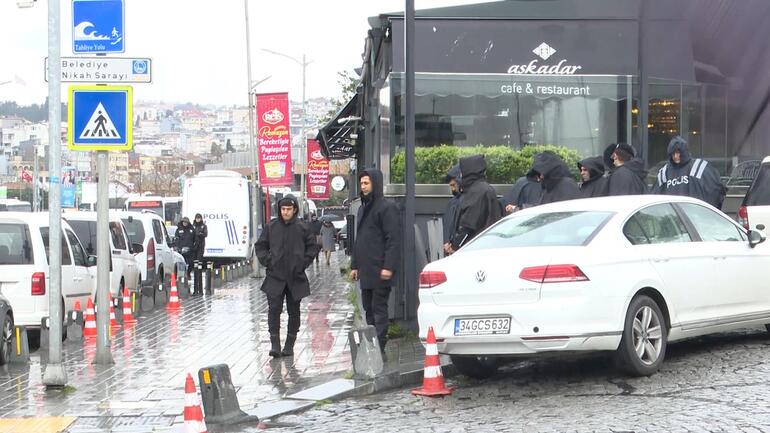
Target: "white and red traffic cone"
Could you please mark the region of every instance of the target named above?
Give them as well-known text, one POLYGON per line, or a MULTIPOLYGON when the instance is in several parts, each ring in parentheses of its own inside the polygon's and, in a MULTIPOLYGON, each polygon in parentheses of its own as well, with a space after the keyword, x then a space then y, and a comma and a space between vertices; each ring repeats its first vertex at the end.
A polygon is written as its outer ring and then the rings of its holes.
POLYGON ((438 396, 445 396, 452 393, 453 388, 445 386, 443 375, 441 368, 440 361, 433 328, 429 327, 427 338, 425 359, 424 364, 424 377, 423 386, 412 390, 412 395, 427 396, 433 397, 438 396))
POLYGON ((97 333, 96 328, 96 322, 93 302, 91 298, 88 298, 86 311, 85 316, 85 320, 83 332, 83 337, 89 338, 96 337, 97 333))
POLYGON ((171 283, 170 288, 169 301, 166 307, 166 311, 177 311, 181 309, 181 306, 177 289, 176 279, 176 275, 173 271, 171 274, 171 283))
POLYGON ((189 372, 186 377, 185 388, 184 426, 185 433, 207 433, 207 428, 204 419, 202 410, 195 385, 192 377, 189 372))
POLYGON ((120 327, 120 324, 117 322, 115 313, 114 308, 114 306, 111 294, 110 293, 109 300, 110 328, 115 329, 120 327))
POLYGON ((124 288, 122 296, 123 296, 122 306, 123 310, 123 321, 124 325, 128 325, 135 324, 136 320, 132 314, 132 305, 129 293, 128 288, 124 288))

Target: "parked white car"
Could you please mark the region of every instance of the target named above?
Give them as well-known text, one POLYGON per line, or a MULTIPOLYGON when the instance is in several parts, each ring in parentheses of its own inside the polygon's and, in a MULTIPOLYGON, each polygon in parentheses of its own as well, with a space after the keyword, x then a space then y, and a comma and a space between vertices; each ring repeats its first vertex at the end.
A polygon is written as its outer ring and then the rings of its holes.
POLYGON ((746 194, 738 213, 738 221, 747 229, 767 230, 770 226, 770 156, 764 158, 751 185, 746 194))
POLYGON ((434 329, 440 353, 449 354, 460 372, 473 377, 487 377, 494 373, 501 358, 561 351, 613 351, 620 366, 632 375, 650 375, 657 371, 665 356, 667 343, 685 338, 744 327, 770 324, 770 293, 767 289, 767 271, 770 267, 770 250, 761 231, 747 231, 720 211, 699 200, 676 196, 645 195, 585 199, 555 203, 522 210, 499 221, 451 256, 428 264, 420 275, 418 318, 421 338, 425 339, 430 326, 434 329))
MULTIPOLYGON (((0 290, 8 299, 13 308, 15 324, 40 329, 41 320, 49 315, 49 299, 50 277, 48 253, 49 237, 49 216, 47 212, 9 212, 0 214, 0 290)), ((61 280, 62 302, 65 312, 73 309, 75 301, 80 301, 81 308, 85 309, 88 298, 95 294, 95 273, 90 272, 89 265, 95 269, 95 257, 88 257, 77 236, 66 221, 61 222, 63 232, 61 248, 62 271, 61 280)))
MULTIPOLYGON (((141 278, 138 263, 133 253, 132 247, 122 221, 113 214, 109 217, 110 247, 110 290, 115 308, 121 308, 123 288, 127 288, 131 291, 138 291, 141 278)), ((97 212, 76 212, 65 214, 64 217, 80 240, 87 254, 96 256, 97 244, 97 212)))
POLYGON ((151 211, 134 212, 130 211, 122 211, 115 214, 122 220, 132 244, 140 244, 143 250, 135 255, 141 276, 140 285, 148 295, 151 291, 157 292, 162 281, 164 285, 163 292, 168 293, 168 279, 176 267, 176 261, 170 244, 171 240, 167 233, 165 224, 162 217, 151 211))

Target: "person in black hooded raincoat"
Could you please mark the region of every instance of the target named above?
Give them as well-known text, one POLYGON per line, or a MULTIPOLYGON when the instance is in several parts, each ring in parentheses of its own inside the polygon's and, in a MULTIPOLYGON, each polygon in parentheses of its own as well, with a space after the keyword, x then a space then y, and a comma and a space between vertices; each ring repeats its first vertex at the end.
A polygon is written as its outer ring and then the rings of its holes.
POLYGON ((257 258, 266 269, 266 276, 261 289, 267 296, 268 304, 268 326, 271 343, 270 357, 293 356, 293 349, 300 326, 300 300, 310 294, 310 286, 305 270, 313 262, 318 252, 318 247, 312 230, 296 216, 299 210, 297 198, 289 194, 279 200, 278 205, 280 212, 279 218, 273 219, 262 233, 255 246, 257 258), (280 317, 282 313, 284 300, 286 304, 288 315, 287 335, 283 351, 280 346, 280 317))
POLYGON ((456 232, 458 217, 458 213, 462 195, 461 178, 462 180, 459 164, 455 164, 446 174, 444 181, 450 186, 450 190, 453 196, 450 200, 442 217, 443 235, 443 249, 445 253, 449 252, 451 237, 456 232))
POLYGON ((360 281, 362 302, 367 322, 376 328, 380 349, 383 353, 387 342, 387 332, 389 323, 388 304, 393 277, 400 263, 401 245, 401 218, 396 204, 384 197, 383 174, 378 168, 368 168, 359 173, 360 194, 362 204, 357 213, 357 229, 351 257, 351 279, 360 281))
POLYGON ((604 175, 604 163, 602 157, 597 156, 584 159, 577 163, 577 166, 580 171, 582 180, 579 186, 581 196, 585 198, 598 197, 603 197, 607 195, 607 179, 604 175))
POLYGON ((657 175, 657 182, 653 189, 656 194, 680 195, 701 199, 720 210, 727 190, 721 181, 718 170, 703 159, 698 158, 693 159, 689 151, 687 142, 680 136, 675 136, 668 145, 669 162, 660 169, 657 175))
POLYGON ((631 145, 624 143, 612 144, 605 150, 605 156, 608 152, 608 149, 614 147, 614 149, 611 155, 614 167, 608 179, 608 195, 610 196, 647 194, 647 186, 645 182, 647 171, 644 167, 644 163, 640 158, 636 157, 636 151, 631 145))
POLYGON ((581 198, 580 191, 567 166, 559 156, 552 152, 548 151, 544 151, 535 155, 532 168, 539 176, 543 191, 543 193, 540 204, 545 204, 555 202, 581 198))
POLYGON ((528 207, 535 206, 540 203, 543 191, 538 178, 538 174, 530 169, 526 175, 519 178, 514 184, 509 192, 504 197, 502 201, 504 214, 510 214, 517 210, 524 209, 528 207))
POLYGON ((462 176, 462 185, 463 189, 462 198, 458 213, 457 229, 450 242, 451 244, 449 251, 451 253, 457 250, 479 233, 502 217, 502 207, 497 198, 496 192, 486 180, 486 162, 483 154, 460 158, 459 164, 462 176))

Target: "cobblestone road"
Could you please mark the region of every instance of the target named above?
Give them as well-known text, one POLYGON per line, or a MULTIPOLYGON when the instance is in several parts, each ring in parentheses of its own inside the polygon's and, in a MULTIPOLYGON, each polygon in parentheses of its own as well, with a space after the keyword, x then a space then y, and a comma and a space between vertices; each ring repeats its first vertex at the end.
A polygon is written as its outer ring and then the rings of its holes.
POLYGON ((595 356, 516 362, 507 365, 492 379, 477 381, 460 376, 449 382, 457 387, 453 395, 443 399, 415 398, 406 390, 320 406, 299 415, 288 415, 276 420, 297 427, 283 427, 281 431, 352 431, 391 431, 430 432, 462 431, 563 432, 749 432, 770 431, 770 341, 764 330, 750 329, 687 341, 669 346, 668 356, 660 373, 648 378, 628 378, 614 370, 609 357, 595 356))

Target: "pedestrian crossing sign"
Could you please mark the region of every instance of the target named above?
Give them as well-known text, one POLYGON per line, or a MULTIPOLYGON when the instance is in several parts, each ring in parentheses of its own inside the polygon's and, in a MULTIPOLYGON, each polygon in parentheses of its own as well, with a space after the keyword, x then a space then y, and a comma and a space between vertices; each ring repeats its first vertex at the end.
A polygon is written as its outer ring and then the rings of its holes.
POLYGON ((75 85, 69 87, 68 112, 68 148, 72 150, 132 150, 132 86, 75 85))

